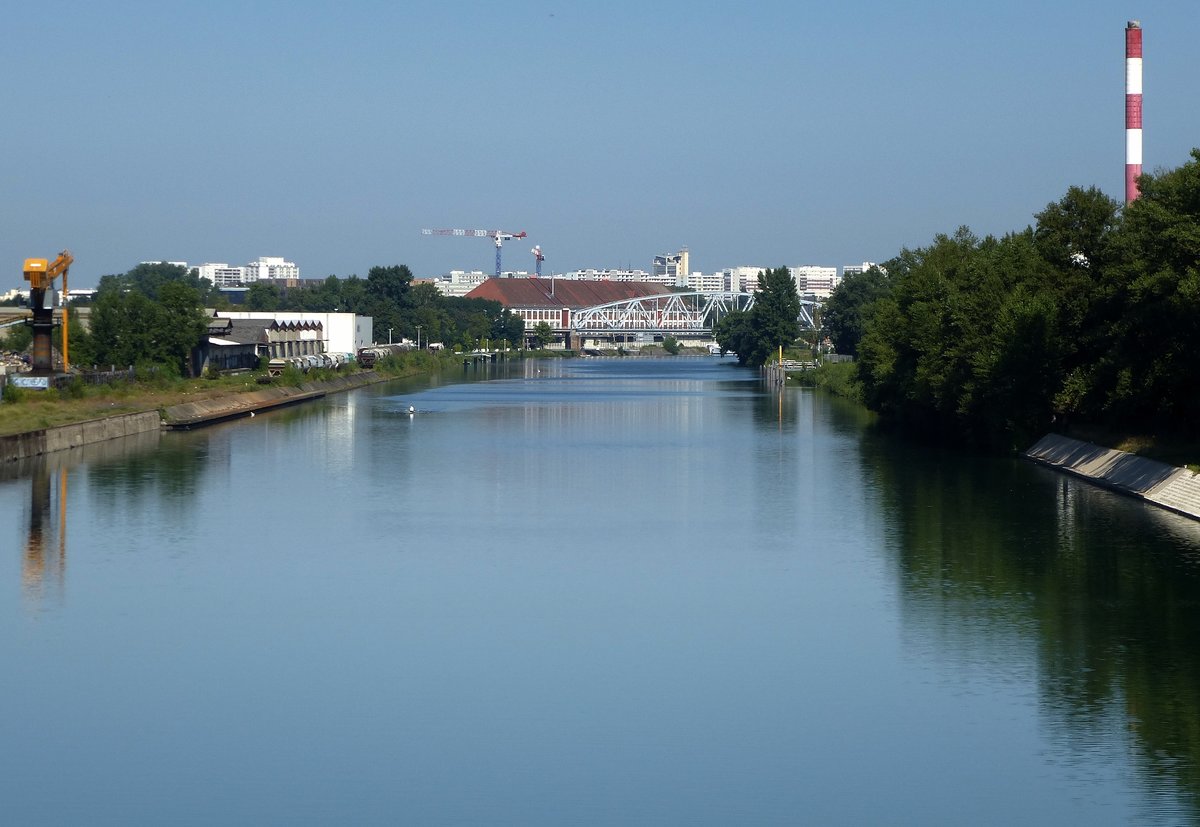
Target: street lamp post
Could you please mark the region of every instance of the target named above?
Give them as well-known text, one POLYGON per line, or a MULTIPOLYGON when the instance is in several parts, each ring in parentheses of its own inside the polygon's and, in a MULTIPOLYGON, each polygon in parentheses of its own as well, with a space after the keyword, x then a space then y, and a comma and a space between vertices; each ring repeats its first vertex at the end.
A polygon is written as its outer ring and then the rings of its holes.
POLYGON ((392 334, 393 328, 389 327, 389 333, 388 344, 391 345, 392 343, 392 334))
POLYGON ((420 349, 420 334, 422 325, 416 325, 417 337, 417 341, 416 345, 418 350, 420 349))

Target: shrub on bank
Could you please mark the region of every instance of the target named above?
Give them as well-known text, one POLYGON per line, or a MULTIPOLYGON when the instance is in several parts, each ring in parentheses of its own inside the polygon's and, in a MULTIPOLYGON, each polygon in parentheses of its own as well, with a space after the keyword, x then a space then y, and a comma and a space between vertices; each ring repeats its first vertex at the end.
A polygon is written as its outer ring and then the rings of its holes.
POLYGON ((859 402, 863 402, 863 389, 854 364, 850 362, 823 362, 814 369, 795 375, 795 381, 801 385, 821 388, 833 394, 859 402))

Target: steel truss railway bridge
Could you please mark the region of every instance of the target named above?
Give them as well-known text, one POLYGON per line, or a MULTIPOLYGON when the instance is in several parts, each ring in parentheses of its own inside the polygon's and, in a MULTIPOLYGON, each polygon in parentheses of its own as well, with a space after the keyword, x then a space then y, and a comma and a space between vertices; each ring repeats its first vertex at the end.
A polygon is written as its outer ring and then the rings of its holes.
MULTIPOLYGON (((711 339, 714 327, 723 315, 733 311, 747 311, 753 307, 755 294, 736 292, 686 292, 659 295, 607 303, 571 312, 570 337, 604 338, 629 334, 647 334, 692 339, 711 339)), ((801 299, 800 323, 803 329, 814 329, 814 312, 821 306, 819 301, 801 299)))

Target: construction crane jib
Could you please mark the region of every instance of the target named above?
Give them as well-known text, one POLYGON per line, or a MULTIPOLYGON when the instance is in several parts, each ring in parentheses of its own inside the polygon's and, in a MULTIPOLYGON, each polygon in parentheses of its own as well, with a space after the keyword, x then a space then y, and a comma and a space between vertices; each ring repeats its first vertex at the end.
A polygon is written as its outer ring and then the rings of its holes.
POLYGON ((428 235, 493 238, 496 250, 495 275, 498 279, 501 275, 501 252, 503 241, 526 238, 528 234, 524 231, 516 232, 510 232, 498 230, 466 229, 422 229, 421 234, 428 235))

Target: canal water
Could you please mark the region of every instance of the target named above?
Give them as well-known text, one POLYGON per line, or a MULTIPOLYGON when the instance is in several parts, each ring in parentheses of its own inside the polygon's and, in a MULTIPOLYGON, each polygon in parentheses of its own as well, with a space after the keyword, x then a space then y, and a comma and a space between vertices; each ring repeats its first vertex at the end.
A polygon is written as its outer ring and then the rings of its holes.
POLYGON ((10 824, 1180 824, 1200 821, 1200 526, 1017 460, 929 452, 880 432, 860 409, 812 390, 771 387, 723 359, 538 361, 378 386, 200 431, 115 441, 0 472, 0 814, 10 824))

